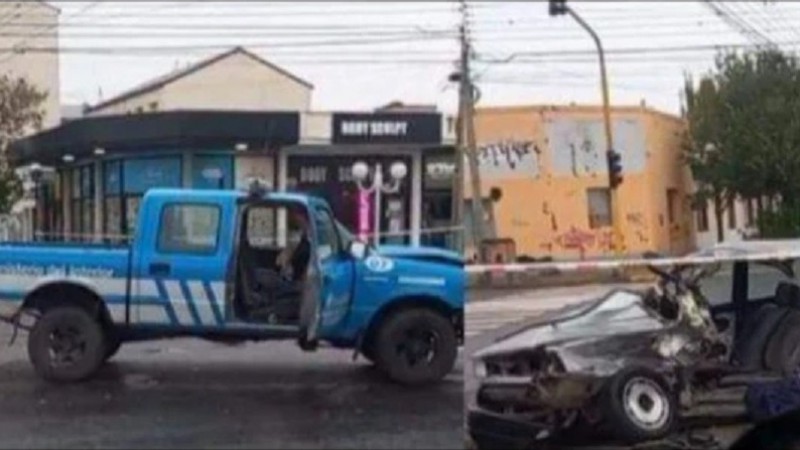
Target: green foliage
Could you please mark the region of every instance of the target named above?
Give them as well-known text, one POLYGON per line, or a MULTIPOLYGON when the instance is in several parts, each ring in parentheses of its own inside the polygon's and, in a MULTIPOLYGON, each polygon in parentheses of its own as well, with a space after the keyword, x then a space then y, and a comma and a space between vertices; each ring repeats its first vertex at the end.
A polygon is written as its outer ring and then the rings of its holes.
POLYGON ((20 181, 9 164, 7 152, 11 142, 21 137, 28 131, 37 130, 41 128, 43 116, 42 104, 47 97, 47 93, 41 91, 32 86, 23 78, 13 79, 7 75, 1 75, 0 80, 0 213, 7 213, 22 192, 20 181))
POLYGON ((800 207, 796 205, 783 205, 778 211, 765 211, 758 217, 758 226, 760 233, 760 237, 770 239, 778 239, 795 238, 800 236, 800 207))
POLYGON ((717 57, 715 70, 702 78, 697 86, 688 77, 684 86, 685 112, 689 127, 685 148, 685 157, 700 188, 696 196, 698 201, 729 196, 781 198, 786 212, 768 213, 759 224, 761 234, 773 233, 784 234, 793 229, 792 221, 800 218, 794 212, 800 199, 800 168, 800 65, 796 57, 772 49, 746 53, 722 53, 717 57))

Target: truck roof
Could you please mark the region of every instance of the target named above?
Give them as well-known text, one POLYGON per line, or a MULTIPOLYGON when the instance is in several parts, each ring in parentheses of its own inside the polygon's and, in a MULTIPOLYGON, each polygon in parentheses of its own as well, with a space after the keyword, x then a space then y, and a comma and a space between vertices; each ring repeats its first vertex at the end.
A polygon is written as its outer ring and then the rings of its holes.
MULTIPOLYGON (((188 192, 195 199, 207 199, 211 200, 234 199, 244 198, 248 195, 248 191, 238 190, 195 189, 185 188, 154 188, 147 191, 144 197, 167 197, 179 199, 185 198, 188 192)), ((304 204, 315 203, 325 203, 323 199, 309 194, 293 192, 283 192, 269 191, 264 195, 264 199, 276 201, 295 202, 304 204)))

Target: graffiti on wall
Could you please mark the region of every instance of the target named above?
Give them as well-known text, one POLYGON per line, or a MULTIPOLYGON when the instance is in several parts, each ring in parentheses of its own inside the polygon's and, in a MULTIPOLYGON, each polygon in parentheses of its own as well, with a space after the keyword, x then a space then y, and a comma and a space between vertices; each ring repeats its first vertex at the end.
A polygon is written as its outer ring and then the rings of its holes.
POLYGON ((478 158, 482 175, 488 177, 526 176, 535 178, 539 173, 539 160, 541 152, 540 148, 532 141, 504 140, 478 146, 478 158))
MULTIPOLYGON (((605 155, 606 147, 605 133, 602 120, 578 120, 569 118, 551 120, 547 126, 547 135, 553 163, 552 171, 557 175, 583 176, 608 172, 605 155)), ((646 146, 644 129, 640 121, 635 119, 614 120, 612 131, 614 147, 622 156, 623 172, 629 173, 645 170, 646 146)))
POLYGON ((572 226, 569 230, 555 235, 552 243, 557 249, 578 251, 581 259, 585 257, 586 253, 590 251, 607 252, 612 250, 613 236, 612 231, 607 229, 595 230, 584 230, 572 226))

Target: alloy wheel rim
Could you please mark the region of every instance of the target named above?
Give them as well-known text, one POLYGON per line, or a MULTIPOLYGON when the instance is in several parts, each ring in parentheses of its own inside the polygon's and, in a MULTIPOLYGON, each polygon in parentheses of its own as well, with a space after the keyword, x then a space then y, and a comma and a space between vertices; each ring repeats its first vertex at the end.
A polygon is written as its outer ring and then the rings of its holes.
POLYGON ((654 381, 643 377, 635 377, 628 381, 624 386, 622 403, 628 418, 641 428, 648 430, 657 430, 663 428, 669 419, 670 411, 670 404, 662 387, 654 381))

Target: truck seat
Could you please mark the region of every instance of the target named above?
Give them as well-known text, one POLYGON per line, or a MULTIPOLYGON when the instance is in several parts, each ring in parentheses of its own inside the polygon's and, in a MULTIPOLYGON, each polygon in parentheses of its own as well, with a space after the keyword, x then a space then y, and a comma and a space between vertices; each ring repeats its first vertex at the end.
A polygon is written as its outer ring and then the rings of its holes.
POLYGON ((768 343, 788 313, 796 308, 800 308, 800 287, 793 283, 781 282, 776 288, 773 302, 762 305, 746 323, 742 335, 737 340, 737 347, 734 353, 734 357, 744 369, 758 370, 766 368, 764 358, 768 343))
POLYGON ((261 322, 288 324, 297 320, 299 309, 299 298, 302 291, 299 287, 284 278, 274 269, 262 267, 258 253, 243 248, 240 254, 240 297, 243 308, 242 317, 261 322))

